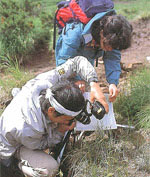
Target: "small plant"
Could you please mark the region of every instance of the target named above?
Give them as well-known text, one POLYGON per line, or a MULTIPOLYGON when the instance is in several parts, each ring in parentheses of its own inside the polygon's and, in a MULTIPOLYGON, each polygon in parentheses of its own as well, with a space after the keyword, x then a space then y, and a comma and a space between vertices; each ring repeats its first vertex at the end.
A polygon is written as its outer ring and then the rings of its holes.
POLYGON ((149 176, 150 168, 150 162, 149 143, 146 143, 146 137, 149 138, 149 133, 144 131, 130 131, 126 129, 113 130, 105 131, 99 130, 93 133, 89 136, 85 136, 80 142, 76 142, 73 149, 67 149, 67 153, 66 157, 62 163, 65 169, 67 168, 69 169, 69 173, 71 177, 127 177, 132 176, 139 177, 141 173, 146 176, 149 176), (117 137, 113 135, 116 133, 117 137))
POLYGON ((141 128, 149 129, 150 127, 150 104, 146 105, 148 106, 142 107, 142 109, 136 114, 137 122, 137 126, 141 128))
POLYGON ((15 61, 8 57, 6 59, 6 56, 0 66, 0 68, 5 68, 4 72, 1 72, 0 75, 0 108, 0 114, 1 114, 5 107, 5 103, 12 98, 11 91, 14 87, 18 87, 21 88, 29 79, 33 78, 33 74, 29 73, 30 72, 21 71, 18 63, 16 58, 16 61, 15 61))
POLYGON ((39 2, 35 2, 31 0, 11 0, 9 1, 5 0, 1 0, 0 3, 0 20, 1 18, 0 25, 0 51, 1 49, 3 55, 9 55, 11 58, 21 60, 27 58, 27 54, 28 55, 32 53, 38 48, 43 48, 43 46, 48 45, 50 38, 50 29, 52 25, 52 18, 50 14, 45 12, 40 3, 39 2))
POLYGON ((90 136, 90 140, 86 141, 86 139, 82 141, 81 146, 76 146, 74 150, 72 150, 67 156, 69 160, 70 158, 70 169, 72 169, 72 177, 99 177, 97 176, 104 177, 113 177, 115 176, 120 177, 125 176, 123 177, 128 177, 128 171, 126 170, 127 164, 127 163, 124 152, 126 151, 124 147, 116 147, 116 143, 114 139, 112 138, 109 139, 108 136, 106 139, 105 133, 102 131, 98 131, 94 137, 90 136))
POLYGON ((117 99, 114 105, 115 110, 119 115, 120 113, 123 118, 126 118, 133 122, 133 121, 137 120, 136 114, 142 110, 145 105, 150 104, 150 79, 149 74, 150 76, 150 70, 148 69, 144 69, 140 71, 138 71, 131 76, 128 82, 129 83, 125 85, 125 88, 117 99))

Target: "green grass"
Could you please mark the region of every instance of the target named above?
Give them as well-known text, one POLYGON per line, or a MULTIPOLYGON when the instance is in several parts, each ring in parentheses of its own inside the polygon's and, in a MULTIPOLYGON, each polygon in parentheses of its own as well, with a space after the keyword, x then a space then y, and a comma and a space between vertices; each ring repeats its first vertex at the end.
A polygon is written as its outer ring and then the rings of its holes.
POLYGON ((137 126, 141 128, 148 129, 150 129, 150 103, 149 103, 145 106, 143 106, 141 110, 136 114, 136 118, 138 121, 137 126))
POLYGON ((9 59, 6 60, 5 63, 4 63, 0 65, 0 68, 2 71, 4 67, 4 72, 3 70, 0 74, 0 107, 0 116, 3 111, 5 107, 6 106, 1 103, 4 103, 12 97, 11 95, 11 91, 14 87, 18 87, 21 88, 26 82, 32 78, 33 78, 33 74, 28 72, 26 72, 20 69, 17 61, 15 62, 9 58, 9 59))
POLYGON ((11 58, 23 59, 23 60, 30 59, 29 55, 30 56, 37 51, 37 50, 42 49, 47 47, 51 38, 50 29, 52 28, 53 24, 53 20, 54 12, 55 8, 47 1, 47 3, 30 0, 25 0, 27 1, 22 0, 18 2, 18 0, 14 0, 6 1, 8 0, 3 0, 1 1, 0 2, 0 16, 1 20, 0 33, 0 45, 1 55, 7 55, 11 56, 11 58), (53 7, 53 12, 52 10, 53 7))
POLYGON ((150 156, 148 154, 146 159, 144 156, 147 147, 144 147, 144 138, 140 134, 126 130, 122 130, 122 132, 120 135, 119 131, 116 131, 117 139, 111 130, 109 133, 110 135, 107 137, 104 131, 97 131, 95 136, 91 136, 89 141, 87 137, 83 139, 80 145, 76 145, 74 149, 68 153, 67 158, 70 159, 70 168, 72 168, 75 174, 71 177, 120 177, 139 176, 135 174, 135 168, 133 172, 131 165, 136 166, 139 171, 144 171, 145 173, 149 173, 149 166, 148 168, 150 156), (142 157, 142 161, 138 160, 142 157))
MULTIPOLYGON (((119 114, 123 117, 123 120, 128 120, 128 123, 135 124, 137 124, 139 120, 140 121, 142 122, 144 119, 146 120, 148 115, 147 111, 148 111, 147 107, 146 108, 144 107, 149 105, 150 105, 150 69, 146 69, 148 68, 139 71, 137 71, 132 75, 131 75, 124 87, 124 88, 121 92, 114 105, 115 112, 119 114), (144 113, 144 108, 145 110, 145 114, 144 113), (139 114, 139 116, 136 115, 139 114), (143 120, 142 119, 143 116, 143 120)), ((146 126, 146 121, 145 123, 146 126)))
POLYGON ((6 70, 4 74, 5 75, 1 74, 0 84, 3 90, 4 88, 5 92, 9 94, 12 89, 12 88, 16 87, 20 87, 26 83, 26 81, 27 81, 34 76, 33 75, 32 73, 31 75, 28 73, 23 71, 17 70, 13 68, 10 68, 6 70))
POLYGON ((57 3, 61 1, 59 0, 38 0, 35 2, 40 2, 38 3, 42 4, 42 8, 47 12, 51 14, 54 14, 56 10, 57 6, 57 3))
POLYGON ((119 2, 114 1, 115 5, 115 8, 118 14, 121 14, 125 16, 130 20, 134 20, 141 19, 149 18, 150 16, 150 1, 148 0, 132 0, 128 1, 123 0, 119 2))

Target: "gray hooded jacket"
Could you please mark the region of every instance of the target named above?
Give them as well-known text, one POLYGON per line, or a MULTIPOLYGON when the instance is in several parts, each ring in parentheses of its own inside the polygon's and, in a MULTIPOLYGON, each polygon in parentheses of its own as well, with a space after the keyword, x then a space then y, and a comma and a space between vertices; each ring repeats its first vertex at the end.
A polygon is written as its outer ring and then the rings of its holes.
POLYGON ((41 110, 40 104, 39 102, 40 92, 44 89, 50 88, 51 86, 64 79, 69 79, 67 78, 75 77, 76 74, 81 76, 80 77, 84 80, 88 82, 97 81, 97 75, 95 70, 91 64, 90 64, 86 58, 82 57, 76 57, 69 60, 64 64, 60 66, 53 70, 40 74, 36 77, 28 82, 24 85, 19 93, 14 98, 4 111, 0 118, 0 159, 7 159, 12 156, 21 145, 25 146, 31 149, 45 149, 49 147, 53 147, 56 144, 60 142, 63 136, 60 132, 57 131, 57 126, 56 124, 46 120, 44 115, 41 110))

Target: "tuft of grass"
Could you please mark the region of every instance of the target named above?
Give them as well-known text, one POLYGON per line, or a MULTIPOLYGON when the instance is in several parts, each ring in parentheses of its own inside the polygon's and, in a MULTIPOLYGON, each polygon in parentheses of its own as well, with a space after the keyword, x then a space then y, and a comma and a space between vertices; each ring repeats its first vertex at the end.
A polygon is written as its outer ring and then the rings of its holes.
POLYGON ((89 141, 85 141, 87 140, 82 141, 81 147, 77 147, 72 151, 68 155, 68 159, 72 159, 70 160, 71 166, 72 171, 73 169, 73 177, 99 177, 97 176, 106 177, 115 177, 113 176, 122 177, 122 176, 127 177, 128 175, 128 171, 126 170, 127 166, 128 159, 125 156, 125 148, 121 147, 116 147, 116 143, 114 139, 112 138, 106 138, 106 136, 102 136, 105 134, 101 131, 96 132, 96 138, 91 138, 91 140, 89 141))
POLYGON ((0 68, 3 68, 4 70, 4 71, 0 73, 0 106, 0 116, 3 111, 5 107, 6 106, 2 104, 8 100, 11 99, 11 91, 14 87, 18 87, 21 88, 26 82, 32 78, 33 78, 33 74, 28 72, 23 71, 19 68, 19 64, 18 64, 17 60, 15 61, 12 59, 8 57, 6 58, 5 58, 4 62, 3 62, 0 64, 0 68))
POLYGON ((13 58, 17 57, 19 59, 17 60, 24 59, 28 59, 28 56, 40 49, 47 47, 51 38, 50 28, 52 28, 53 20, 53 15, 50 11, 46 11, 44 7, 48 5, 41 2, 37 2, 32 0, 20 0, 22 1, 16 0, 11 0, 9 1, 5 0, 1 0, 0 3, 0 16, 1 20, 0 31, 0 46, 1 54, 5 55, 9 55, 13 58))
POLYGON ((133 176, 138 177, 142 173, 146 177, 149 173, 150 168, 149 163, 150 156, 149 143, 145 144, 146 139, 149 135, 146 136, 143 132, 134 131, 130 131, 130 132, 126 129, 122 129, 118 130, 108 131, 103 131, 99 130, 93 133, 89 136, 84 137, 80 143, 76 143, 74 149, 67 151, 67 155, 66 159, 69 163, 63 167, 68 168, 73 173, 69 173, 73 177, 126 177, 133 176), (116 137, 114 136, 116 133, 116 137))
POLYGON ((142 108, 136 115, 137 121, 137 123, 138 121, 137 126, 141 128, 148 129, 150 128, 150 104, 147 105, 143 107, 142 108))
POLYGON ((120 94, 117 99, 114 105, 114 109, 116 113, 120 114, 124 119, 127 119, 133 123, 133 121, 137 120, 136 114, 142 110, 143 108, 143 106, 145 106, 149 103, 150 105, 150 76, 149 78, 150 73, 150 69, 144 69, 140 71, 137 71, 131 76, 130 77, 126 84, 125 83, 124 89, 120 94))

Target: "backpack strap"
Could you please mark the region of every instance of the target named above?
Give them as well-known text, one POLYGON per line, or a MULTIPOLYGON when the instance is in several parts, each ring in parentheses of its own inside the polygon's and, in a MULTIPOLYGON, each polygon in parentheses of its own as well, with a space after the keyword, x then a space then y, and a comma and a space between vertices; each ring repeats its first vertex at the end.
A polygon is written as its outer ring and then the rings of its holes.
POLYGON ((55 50, 56 42, 56 17, 59 9, 58 9, 55 14, 54 21, 54 25, 53 38, 53 50, 55 50))
MULTIPOLYGON (((58 3, 57 6, 58 8, 56 12, 55 11, 54 24, 53 38, 53 50, 55 50, 56 42, 56 29, 57 19, 57 15, 60 9, 64 7, 67 7, 69 5, 69 1, 62 1, 58 3)), ((65 26, 65 23, 61 17, 60 19, 64 24, 65 26)))
MULTIPOLYGON (((62 8, 62 6, 59 7, 59 6, 58 5, 59 8, 57 10, 55 14, 54 21, 54 25, 53 40, 53 50, 55 50, 56 42, 56 29, 57 19, 57 15, 59 11, 60 8, 62 8)), ((70 10, 71 11, 73 16, 72 21, 76 22, 80 21, 76 14, 75 14, 73 10, 69 4, 67 4, 63 7, 66 7, 68 6, 70 10)), ((64 19, 60 17, 60 19, 63 23, 65 27, 66 26, 66 22, 63 20, 64 19)))

